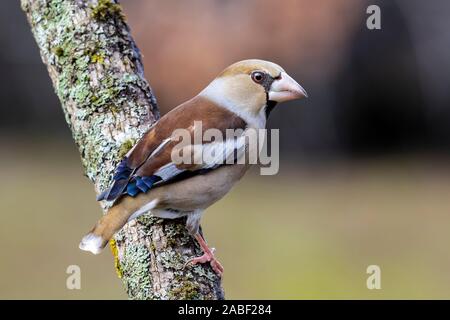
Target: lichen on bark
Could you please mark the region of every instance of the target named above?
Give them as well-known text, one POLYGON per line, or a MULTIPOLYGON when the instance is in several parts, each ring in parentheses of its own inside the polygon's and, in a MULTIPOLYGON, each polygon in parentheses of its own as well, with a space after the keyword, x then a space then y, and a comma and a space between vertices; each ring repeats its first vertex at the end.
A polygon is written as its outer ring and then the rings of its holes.
MULTIPOLYGON (((22 8, 26 14, 41 54, 42 59, 47 68, 56 93, 59 98, 67 121, 79 150, 86 175, 94 184, 97 193, 104 189, 110 184, 114 169, 122 157, 159 117, 155 98, 144 76, 140 53, 131 36, 120 5, 114 0, 21 0, 22 8)), ((220 281, 208 265, 184 268, 185 262, 192 256, 200 254, 200 250, 184 228, 184 219, 166 221, 145 215, 129 223, 115 235, 113 251, 126 291, 131 299, 223 299, 223 292, 220 281)), ((105 211, 108 205, 103 202, 102 206, 105 211)))

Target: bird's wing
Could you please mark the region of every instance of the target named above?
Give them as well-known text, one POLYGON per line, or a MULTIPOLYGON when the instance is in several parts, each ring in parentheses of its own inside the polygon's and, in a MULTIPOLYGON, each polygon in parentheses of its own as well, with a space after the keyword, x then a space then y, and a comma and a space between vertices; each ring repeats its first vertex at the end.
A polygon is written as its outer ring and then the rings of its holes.
POLYGON ((241 129, 242 133, 247 124, 240 117, 204 98, 198 96, 176 108, 163 117, 155 124, 147 132, 122 160, 116 169, 111 187, 98 196, 97 200, 114 201, 124 194, 135 196, 141 192, 145 192, 161 184, 184 179, 196 174, 201 174, 214 169, 224 163, 238 157, 245 145, 245 138, 241 135, 231 139, 225 139, 227 129, 241 129), (199 144, 195 144, 194 132, 201 132, 201 140, 204 132, 209 129, 214 129, 224 137, 224 141, 203 141, 199 144), (183 147, 180 147, 180 139, 174 139, 174 131, 178 129, 185 129, 191 142, 183 147), (171 154, 176 151, 179 155, 188 156, 189 160, 182 163, 173 161, 171 154), (197 157, 205 153, 210 155, 206 161, 197 157))

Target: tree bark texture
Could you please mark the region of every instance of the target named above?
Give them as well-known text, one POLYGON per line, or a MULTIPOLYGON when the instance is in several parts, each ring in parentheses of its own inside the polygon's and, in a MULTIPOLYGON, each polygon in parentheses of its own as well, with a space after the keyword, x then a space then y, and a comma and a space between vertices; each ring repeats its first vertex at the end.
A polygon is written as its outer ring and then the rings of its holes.
MULTIPOLYGON (((140 53, 131 36, 120 5, 112 0, 21 0, 22 7, 26 14, 40 51, 42 59, 47 68, 75 141, 79 149, 86 176, 94 183, 97 194, 111 183, 114 170, 119 161, 159 116, 155 98, 144 76, 140 53)), ((115 258, 116 270, 128 294, 131 299, 223 299, 223 293, 220 280, 207 264, 190 267, 183 267, 188 258, 202 254, 200 249, 186 231, 184 219, 164 220, 145 215, 125 225, 110 243, 115 258)), ((107 209, 108 203, 102 203, 103 211, 107 209)), ((98 217, 92 214, 93 223, 98 217)))

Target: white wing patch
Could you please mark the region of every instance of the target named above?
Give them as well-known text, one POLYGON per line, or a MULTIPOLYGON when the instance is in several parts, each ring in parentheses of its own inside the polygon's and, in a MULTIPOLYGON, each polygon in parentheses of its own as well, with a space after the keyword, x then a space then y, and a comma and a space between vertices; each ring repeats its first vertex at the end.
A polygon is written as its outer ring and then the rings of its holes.
POLYGON ((158 176, 163 180, 161 181, 166 181, 187 170, 177 168, 175 163, 171 162, 167 164, 158 169, 158 170, 153 174, 158 176))
POLYGON ((195 163, 179 163, 171 162, 158 169, 154 174, 162 179, 162 181, 155 183, 158 184, 167 181, 180 174, 188 170, 189 169, 180 168, 176 167, 185 164, 193 164, 196 169, 213 169, 223 164, 234 164, 244 155, 246 143, 246 136, 241 136, 234 139, 230 139, 220 142, 215 142, 198 145, 191 145, 184 147, 182 151, 194 156, 186 157, 195 163))
POLYGON ((202 168, 212 168, 222 164, 232 164, 236 163, 236 160, 241 158, 244 153, 246 144, 246 136, 241 136, 235 139, 228 139, 222 142, 214 142, 202 145, 194 146, 199 148, 198 152, 202 155, 202 160, 201 162, 202 168))

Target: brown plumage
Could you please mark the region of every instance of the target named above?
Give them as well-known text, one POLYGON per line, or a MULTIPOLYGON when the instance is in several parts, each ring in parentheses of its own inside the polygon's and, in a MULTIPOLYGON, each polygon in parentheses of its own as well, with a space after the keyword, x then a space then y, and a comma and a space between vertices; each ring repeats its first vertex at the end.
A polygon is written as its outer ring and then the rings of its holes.
MULTIPOLYGON (((150 176, 159 168, 170 161, 171 157, 172 148, 176 146, 179 141, 175 140, 167 144, 156 156, 151 159, 147 159, 150 150, 153 151, 165 139, 170 136, 175 129, 183 128, 189 130, 193 140, 193 131, 194 121, 202 121, 202 134, 208 129, 214 128, 220 130, 224 135, 226 129, 245 129, 246 125, 245 121, 236 115, 226 109, 219 107, 204 97, 197 96, 192 99, 182 104, 171 111, 156 124, 143 138, 136 146, 129 157, 131 163, 136 164, 145 161, 136 174, 142 176, 150 176)), ((185 164, 183 167, 189 169, 185 164)), ((195 165, 191 166, 195 169, 195 165)))

